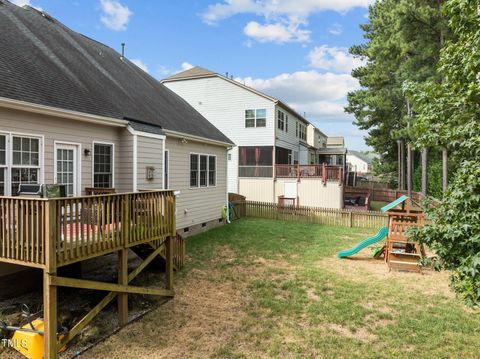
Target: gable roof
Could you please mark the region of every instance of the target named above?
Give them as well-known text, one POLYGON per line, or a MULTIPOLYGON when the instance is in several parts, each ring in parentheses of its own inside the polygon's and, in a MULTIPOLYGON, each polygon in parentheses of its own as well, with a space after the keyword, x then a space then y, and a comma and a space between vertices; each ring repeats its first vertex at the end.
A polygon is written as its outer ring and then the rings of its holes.
POLYGON ((163 83, 168 82, 188 80, 217 77, 242 88, 255 94, 265 98, 273 102, 280 107, 289 112, 293 114, 300 120, 306 124, 310 124, 310 122, 287 104, 281 100, 264 93, 253 88, 245 85, 233 79, 220 74, 201 67, 197 66, 190 69, 181 72, 171 76, 161 81, 163 83))
POLYGON ((368 164, 372 164, 373 158, 373 157, 361 152, 352 150, 349 150, 348 153, 357 157, 362 160, 368 164))
POLYGON ((5 0, 0 0, 0 77, 2 81, 0 88, 0 97, 89 114, 145 124, 224 143, 233 143, 226 136, 195 110, 184 100, 114 50, 107 46, 71 30, 50 16, 27 6, 22 8, 12 4, 5 0))

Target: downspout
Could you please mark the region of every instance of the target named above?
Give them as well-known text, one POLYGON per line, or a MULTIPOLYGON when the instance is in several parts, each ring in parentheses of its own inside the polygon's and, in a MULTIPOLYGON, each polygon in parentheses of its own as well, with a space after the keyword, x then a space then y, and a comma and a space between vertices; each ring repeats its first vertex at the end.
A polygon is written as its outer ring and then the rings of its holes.
POLYGON ((227 181, 226 186, 226 220, 227 224, 231 224, 230 217, 230 210, 228 194, 228 152, 234 147, 228 147, 226 151, 226 177, 227 181))

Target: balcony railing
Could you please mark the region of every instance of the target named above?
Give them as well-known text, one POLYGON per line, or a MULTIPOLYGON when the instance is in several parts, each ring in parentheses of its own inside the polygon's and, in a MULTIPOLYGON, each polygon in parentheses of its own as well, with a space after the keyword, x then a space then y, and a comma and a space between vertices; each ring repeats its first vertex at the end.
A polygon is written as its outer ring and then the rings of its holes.
POLYGON ((343 183, 343 168, 340 166, 316 165, 300 165, 297 164, 293 165, 275 165, 275 173, 277 178, 320 178, 325 182, 334 182, 332 181, 343 183))
POLYGON ((42 268, 47 264, 49 256, 54 255, 57 267, 149 242, 163 240, 169 236, 175 236, 175 197, 172 191, 150 191, 138 193, 110 194, 78 197, 49 199, 16 197, 0 197, 0 261, 42 268))

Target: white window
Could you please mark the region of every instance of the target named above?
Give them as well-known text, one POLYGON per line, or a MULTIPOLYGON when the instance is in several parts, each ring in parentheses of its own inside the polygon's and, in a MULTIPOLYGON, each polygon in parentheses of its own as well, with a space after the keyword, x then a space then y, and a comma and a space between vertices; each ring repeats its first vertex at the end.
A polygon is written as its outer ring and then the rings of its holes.
POLYGON ((0 133, 0 195, 17 195, 20 184, 36 184, 40 183, 41 169, 41 151, 42 141, 41 137, 37 136, 24 135, 7 133, 0 133))
POLYGON ((207 187, 216 185, 216 156, 207 155, 203 154, 190 154, 190 187, 207 187))
POLYGON ((11 192, 14 196, 17 192, 20 184, 39 184, 40 164, 40 139, 29 137, 12 135, 12 156, 11 179, 11 192))
POLYGON ((303 140, 306 141, 306 125, 305 125, 301 123, 297 123, 298 125, 298 133, 297 137, 298 137, 303 140))
POLYGON ((278 110, 277 113, 277 125, 278 129, 283 130, 281 131, 285 130, 285 115, 282 111, 278 110))
POLYGON ((93 186, 101 188, 110 188, 114 186, 113 182, 114 164, 114 148, 113 144, 94 143, 93 168, 93 186))
POLYGON ((266 109, 248 109, 246 110, 245 111, 245 127, 249 128, 250 127, 266 127, 266 109))

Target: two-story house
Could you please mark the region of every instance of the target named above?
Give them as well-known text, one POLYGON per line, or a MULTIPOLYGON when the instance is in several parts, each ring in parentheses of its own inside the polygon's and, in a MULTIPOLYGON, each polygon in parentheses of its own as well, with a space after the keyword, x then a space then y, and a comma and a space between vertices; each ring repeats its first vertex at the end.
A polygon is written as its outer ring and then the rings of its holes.
POLYGON ((228 191, 244 195, 249 199, 268 202, 277 202, 283 198, 293 198, 300 204, 339 208, 341 205, 342 189, 339 185, 343 178, 339 168, 325 168, 319 165, 318 148, 327 144, 326 136, 313 126, 310 122, 284 102, 230 78, 200 67, 195 67, 164 79, 162 83, 184 99, 237 145, 228 152, 228 191), (312 128, 312 138, 309 142, 309 128, 312 128), (311 180, 310 187, 306 185, 311 180))

